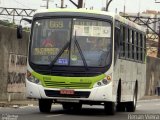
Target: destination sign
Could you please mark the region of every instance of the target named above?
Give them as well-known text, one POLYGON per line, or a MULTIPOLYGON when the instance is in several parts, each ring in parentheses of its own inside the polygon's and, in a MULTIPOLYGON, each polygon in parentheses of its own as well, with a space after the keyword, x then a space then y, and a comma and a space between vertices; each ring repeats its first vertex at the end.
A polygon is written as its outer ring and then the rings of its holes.
POLYGON ((59 48, 34 48, 34 55, 55 55, 59 52, 59 48))

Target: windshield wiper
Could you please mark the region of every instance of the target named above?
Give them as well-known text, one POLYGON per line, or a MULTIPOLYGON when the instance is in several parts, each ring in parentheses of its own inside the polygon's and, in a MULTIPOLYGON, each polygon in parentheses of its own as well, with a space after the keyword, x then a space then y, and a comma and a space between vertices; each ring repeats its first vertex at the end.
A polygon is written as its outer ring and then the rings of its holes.
POLYGON ((69 47, 70 43, 70 41, 68 41, 59 52, 57 56, 52 60, 49 66, 51 67, 55 64, 58 59, 63 53, 65 50, 66 49, 69 47))
MULTIPOLYGON (((70 42, 69 40, 59 52, 57 56, 52 60, 49 66, 51 67, 55 64, 58 59, 63 53, 65 50, 66 49, 69 47, 70 43, 70 42)), ((75 37, 74 41, 77 47, 83 62, 85 69, 88 70, 88 68, 87 63, 83 54, 80 46, 76 38, 76 34, 75 37)))
POLYGON ((80 46, 76 38, 76 34, 75 32, 75 37, 74 41, 77 47, 83 62, 84 66, 86 69, 87 71, 88 69, 87 63, 83 54, 80 46))

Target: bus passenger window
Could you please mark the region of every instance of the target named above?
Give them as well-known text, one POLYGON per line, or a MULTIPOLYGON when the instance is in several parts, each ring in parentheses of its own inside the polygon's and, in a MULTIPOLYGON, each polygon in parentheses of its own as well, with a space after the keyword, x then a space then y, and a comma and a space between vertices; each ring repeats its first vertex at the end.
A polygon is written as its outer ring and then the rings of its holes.
POLYGON ((124 57, 125 57, 125 33, 126 35, 125 31, 125 27, 124 26, 120 29, 122 29, 121 34, 122 34, 121 43, 122 48, 121 51, 121 56, 124 57))
POLYGON ((143 62, 145 62, 146 56, 146 36, 144 35, 143 39, 144 37, 143 48, 143 62))
POLYGON ((114 58, 115 56, 115 61, 118 55, 119 49, 120 35, 120 29, 119 28, 115 28, 115 43, 114 44, 115 54, 114 58))
POLYGON ((139 44, 138 46, 139 39, 139 35, 140 34, 136 33, 136 60, 139 60, 139 50, 138 48, 139 44))
POLYGON ((136 32, 134 32, 134 59, 137 60, 137 41, 136 32))
POLYGON ((128 58, 128 51, 129 53, 128 46, 128 29, 126 27, 125 32, 125 58, 128 58))
POLYGON ((129 29, 129 37, 128 35, 129 39, 129 58, 132 59, 132 31, 133 30, 129 29))
POLYGON ((123 37, 122 39, 123 35, 123 28, 124 27, 120 26, 120 36, 119 43, 119 47, 120 53, 119 51, 119 56, 122 57, 123 53, 122 55, 123 47, 123 37))
POLYGON ((132 29, 132 59, 134 59, 134 51, 135 53, 134 46, 135 41, 134 43, 135 37, 135 33, 132 29))
POLYGON ((143 57, 143 38, 141 33, 140 35, 140 61, 142 61, 143 57))
POLYGON ((130 58, 130 29, 128 27, 128 41, 126 41, 127 43, 128 54, 128 58, 130 58))

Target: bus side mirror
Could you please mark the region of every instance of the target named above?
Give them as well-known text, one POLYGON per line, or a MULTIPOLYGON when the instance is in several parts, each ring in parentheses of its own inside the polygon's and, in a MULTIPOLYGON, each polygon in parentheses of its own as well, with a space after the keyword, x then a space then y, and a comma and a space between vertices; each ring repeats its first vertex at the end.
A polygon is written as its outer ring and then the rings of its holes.
POLYGON ((17 28, 17 38, 20 39, 23 37, 23 33, 22 35, 23 31, 22 25, 18 25, 17 28))

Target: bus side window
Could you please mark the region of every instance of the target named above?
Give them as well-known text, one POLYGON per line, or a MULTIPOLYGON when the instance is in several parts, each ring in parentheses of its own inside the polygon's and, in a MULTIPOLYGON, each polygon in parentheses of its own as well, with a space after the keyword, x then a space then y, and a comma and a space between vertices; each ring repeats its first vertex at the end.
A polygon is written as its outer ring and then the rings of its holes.
POLYGON ((125 57, 127 60, 129 56, 128 55, 129 50, 128 47, 128 28, 126 26, 125 31, 125 57))
POLYGON ((115 63, 118 56, 119 52, 120 38, 120 29, 116 27, 115 28, 115 33, 114 40, 115 38, 114 43, 114 49, 115 53, 114 55, 115 63))
POLYGON ((147 36, 143 35, 143 62, 145 62, 146 52, 146 37, 147 36))
POLYGON ((135 30, 134 35, 134 59, 137 60, 137 34, 135 30))
POLYGON ((140 37, 140 60, 142 63, 143 59, 143 37, 141 32, 140 37))
POLYGON ((139 40, 139 35, 137 31, 136 36, 136 59, 138 62, 139 58, 139 44, 138 46, 139 40))
POLYGON ((135 42, 135 33, 133 29, 132 31, 132 58, 134 61, 134 55, 135 57, 134 52, 135 54, 135 47, 134 49, 135 44, 134 46, 135 42))
POLYGON ((120 29, 120 37, 119 41, 120 45, 119 43, 120 47, 119 50, 120 48, 119 56, 120 54, 120 58, 121 57, 125 56, 122 54, 124 54, 124 50, 123 43, 124 45, 123 40, 123 26, 121 24, 120 29))

